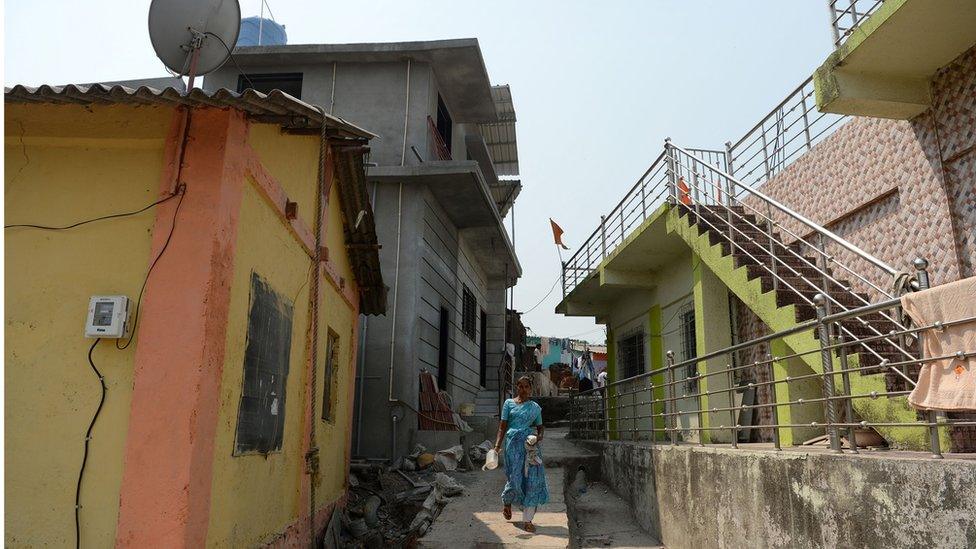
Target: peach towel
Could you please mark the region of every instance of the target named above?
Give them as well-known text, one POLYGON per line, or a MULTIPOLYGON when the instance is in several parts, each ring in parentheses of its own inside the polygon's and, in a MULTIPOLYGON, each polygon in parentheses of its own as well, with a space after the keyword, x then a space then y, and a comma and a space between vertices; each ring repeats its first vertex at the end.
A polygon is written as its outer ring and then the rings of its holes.
MULTIPOLYGON (((908 402, 916 408, 927 410, 953 411, 976 410, 976 356, 968 356, 962 359, 955 357, 923 363, 917 385, 908 398, 908 402)), ((949 322, 976 316, 976 276, 925 290, 906 294, 901 299, 903 308, 917 326, 927 326, 937 322, 949 322)), ((952 355, 960 351, 967 353, 976 353, 976 320, 947 327, 942 330, 931 329, 921 332, 922 349, 925 357, 952 355)))

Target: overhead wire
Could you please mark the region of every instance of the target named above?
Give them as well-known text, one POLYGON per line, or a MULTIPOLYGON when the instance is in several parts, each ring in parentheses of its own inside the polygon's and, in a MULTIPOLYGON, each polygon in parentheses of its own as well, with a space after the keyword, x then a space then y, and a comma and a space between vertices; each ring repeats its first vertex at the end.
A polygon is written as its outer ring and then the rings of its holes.
POLYGON ((547 294, 537 303, 527 310, 520 314, 528 314, 539 306, 551 295, 559 281, 562 275, 560 274, 556 279, 547 294))
POLYGON ((224 47, 228 55, 228 57, 237 69, 241 76, 247 83, 249 88, 254 89, 255 86, 246 73, 237 62, 233 55, 232 51, 223 39, 218 35, 207 30, 203 35, 215 37, 224 47))

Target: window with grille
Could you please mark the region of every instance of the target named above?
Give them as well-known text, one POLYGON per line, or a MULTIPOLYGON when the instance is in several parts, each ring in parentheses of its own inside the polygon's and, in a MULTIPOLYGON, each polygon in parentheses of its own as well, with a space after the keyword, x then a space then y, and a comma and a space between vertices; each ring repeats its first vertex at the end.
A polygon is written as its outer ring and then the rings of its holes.
POLYGON ((292 302, 278 293, 256 273, 252 273, 250 299, 243 369, 244 374, 235 435, 235 455, 254 453, 266 454, 281 449, 285 415, 285 392, 290 360, 293 307, 292 302))
POLYGON ((476 334, 476 320, 477 302, 474 295, 465 284, 462 294, 462 332, 474 341, 476 334))
POLYGON ((331 421, 335 419, 335 402, 334 398, 336 391, 335 385, 337 381, 338 356, 339 348, 339 336, 330 328, 328 331, 324 364, 323 387, 323 399, 322 420, 331 421))
POLYGON ((638 331, 618 340, 618 350, 620 369, 622 375, 621 379, 628 378, 645 373, 645 335, 642 331, 638 331))
MULTIPOLYGON (((695 312, 693 307, 688 306, 680 314, 681 328, 680 326, 681 341, 682 361, 690 360, 697 357, 697 345, 695 323, 695 312)), ((698 374, 698 367, 697 363, 693 363, 686 366, 686 378, 695 378, 698 374)), ((687 382, 688 390, 693 392, 697 390, 697 380, 687 382)))

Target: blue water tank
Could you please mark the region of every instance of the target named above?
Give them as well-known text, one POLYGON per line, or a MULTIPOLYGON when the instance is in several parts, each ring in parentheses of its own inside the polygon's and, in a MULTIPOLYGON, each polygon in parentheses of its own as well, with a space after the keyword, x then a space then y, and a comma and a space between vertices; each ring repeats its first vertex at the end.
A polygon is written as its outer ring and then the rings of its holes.
POLYGON ((242 18, 237 46, 258 46, 287 45, 287 36, 285 27, 269 19, 263 19, 259 17, 248 17, 243 19, 242 18), (259 43, 259 33, 261 38, 259 43))

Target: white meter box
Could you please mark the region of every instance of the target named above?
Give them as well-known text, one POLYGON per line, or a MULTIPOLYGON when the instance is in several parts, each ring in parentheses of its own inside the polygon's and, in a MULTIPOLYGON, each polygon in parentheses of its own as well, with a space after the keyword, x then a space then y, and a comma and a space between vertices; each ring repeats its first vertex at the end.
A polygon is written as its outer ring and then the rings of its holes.
POLYGON ((92 296, 90 300, 85 331, 85 338, 124 338, 128 330, 129 300, 127 296, 92 296))

